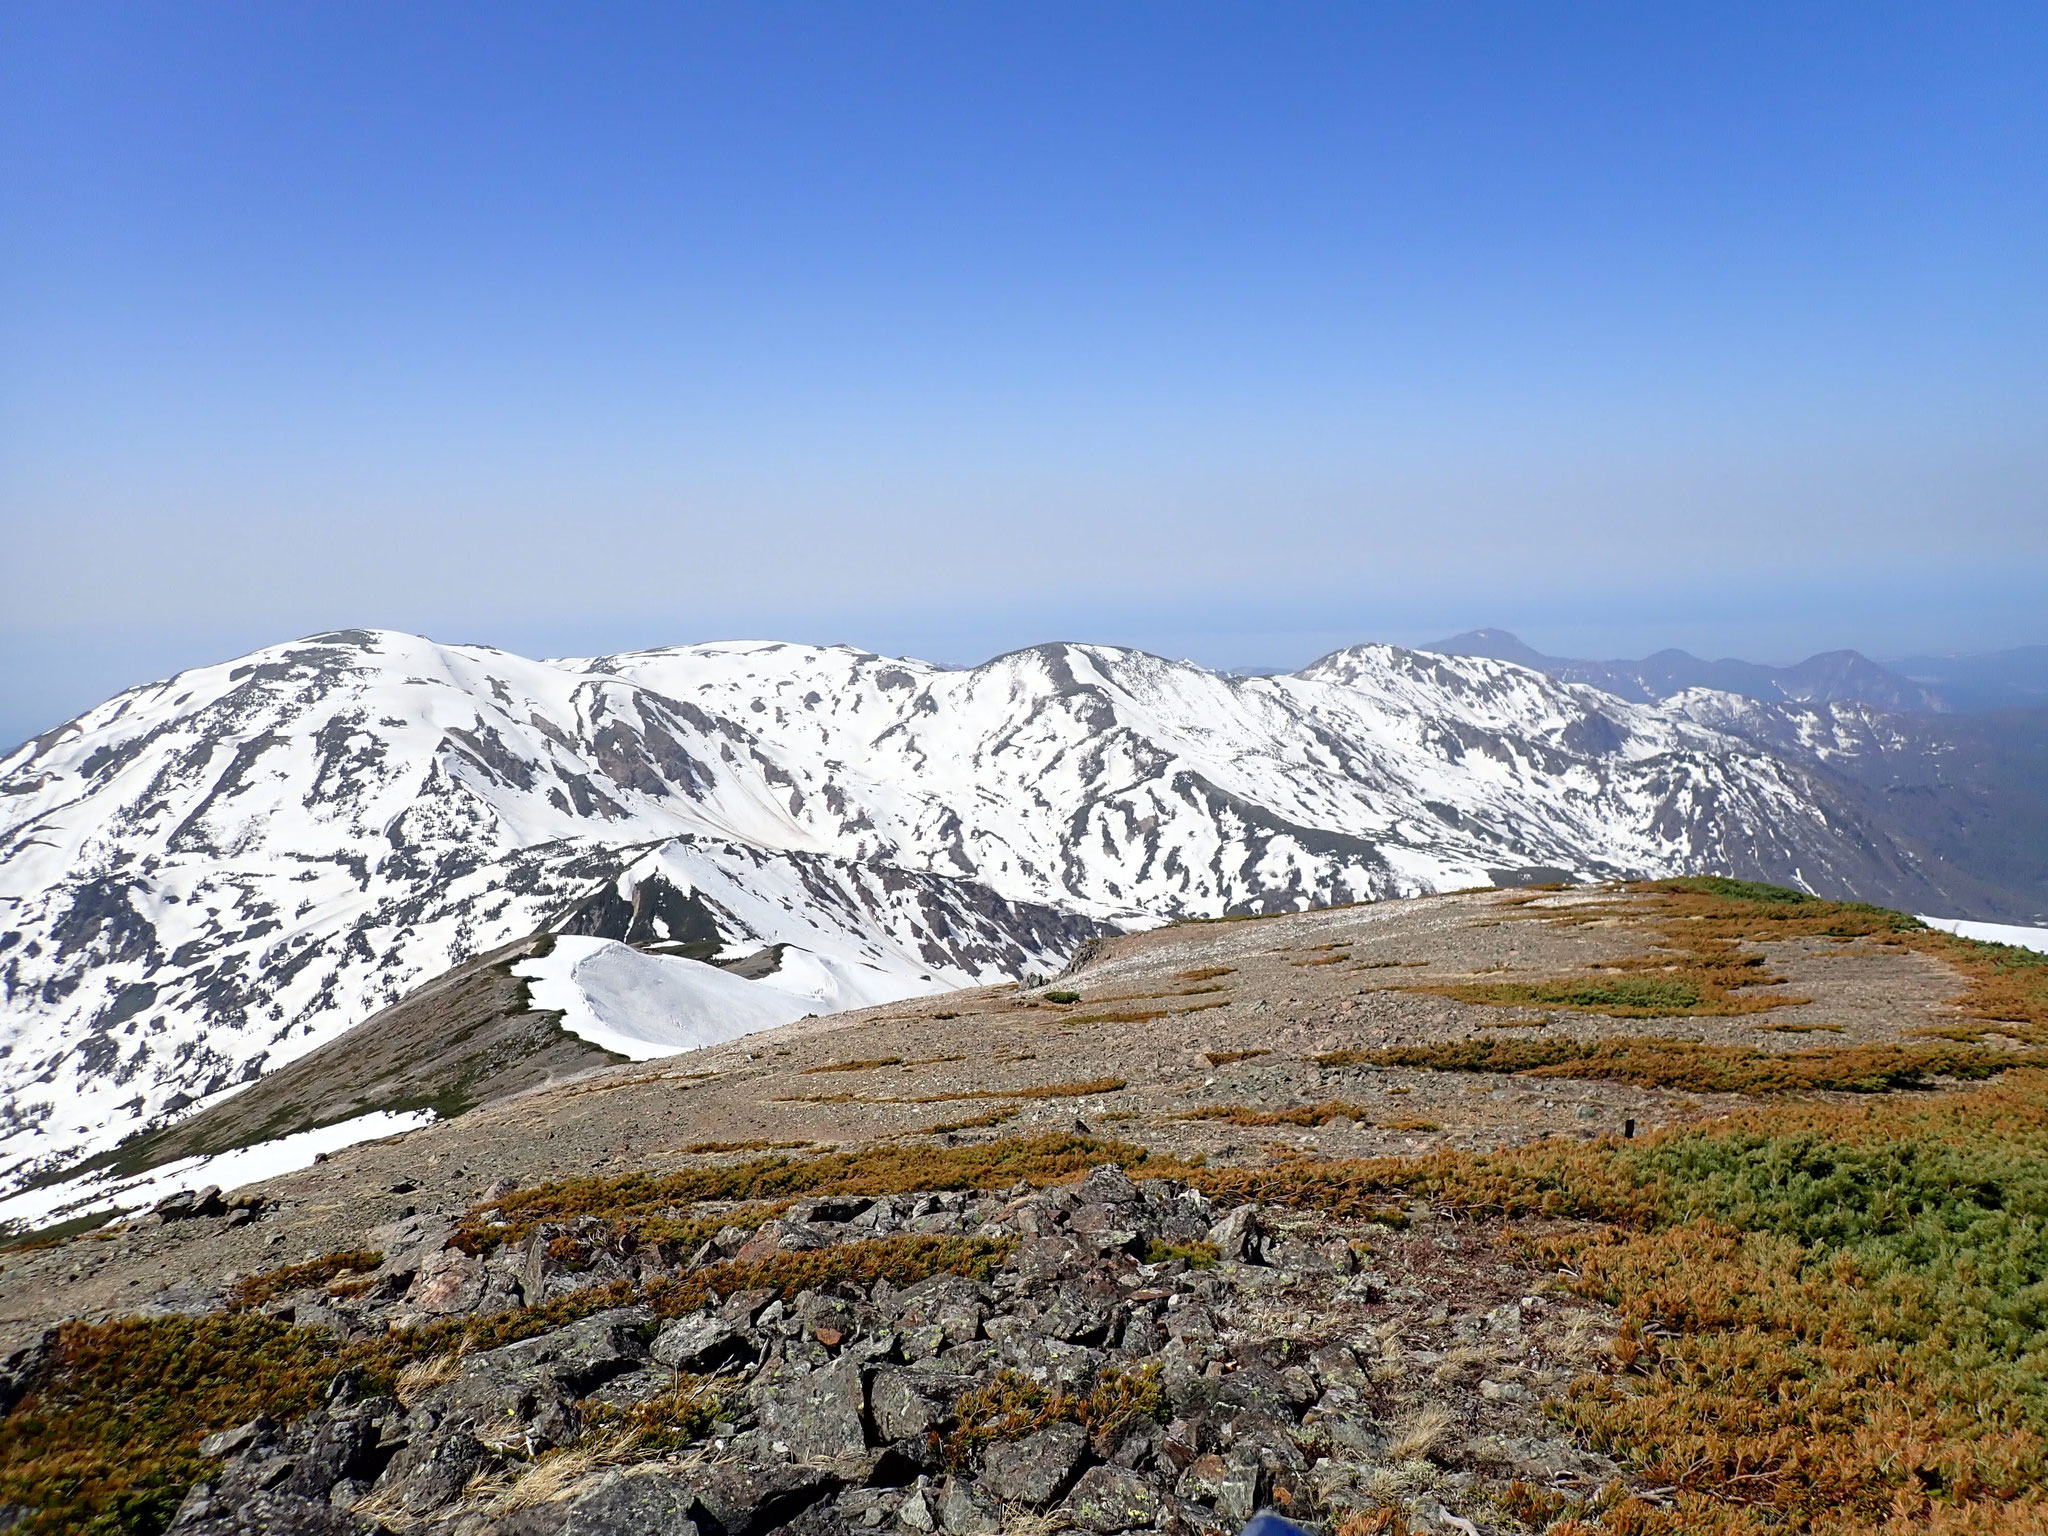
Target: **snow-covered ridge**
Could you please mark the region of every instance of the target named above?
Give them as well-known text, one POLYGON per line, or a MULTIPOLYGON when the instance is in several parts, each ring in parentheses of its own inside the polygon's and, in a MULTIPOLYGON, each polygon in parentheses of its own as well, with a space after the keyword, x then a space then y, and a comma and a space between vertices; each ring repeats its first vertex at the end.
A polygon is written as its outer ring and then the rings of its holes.
POLYGON ((457 961, 548 925, 620 939, 566 916, 597 898, 626 913, 652 876, 709 929, 722 958, 782 944, 785 997, 799 972, 817 981, 806 1012, 1055 969, 1100 927, 1481 885, 1500 872, 1551 869, 1582 875, 1720 869, 1932 905, 1906 855, 1841 808, 1806 768, 1673 709, 1628 703, 1503 662, 1359 646, 1290 676, 1244 680, 1105 646, 1041 645, 963 672, 841 648, 734 642, 554 663, 385 632, 342 632, 268 649, 123 694, 0 761, 0 1178, 101 1148, 294 1059, 457 961))

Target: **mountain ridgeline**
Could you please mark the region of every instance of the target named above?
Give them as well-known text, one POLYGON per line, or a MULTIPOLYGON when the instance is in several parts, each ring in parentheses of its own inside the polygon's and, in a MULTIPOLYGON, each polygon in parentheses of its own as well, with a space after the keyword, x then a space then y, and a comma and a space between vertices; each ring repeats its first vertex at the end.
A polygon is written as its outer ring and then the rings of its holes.
POLYGON ((1053 643, 959 671, 845 648, 732 642, 554 663, 379 631, 320 635, 125 693, 0 761, 0 1177, 17 1182, 159 1125, 300 1058, 453 966, 543 929, 613 937, 757 974, 795 952, 815 959, 817 1012, 1061 969, 1089 939, 1119 928, 1543 879, 1715 871, 1943 913, 2022 918, 2035 910, 2025 868, 2000 885, 1893 815, 1889 795, 1841 764, 1884 755, 1888 715, 1816 733, 1813 709, 1700 691, 1641 701, 1498 659, 1357 646, 1290 675, 1242 679, 1128 650, 1053 643))

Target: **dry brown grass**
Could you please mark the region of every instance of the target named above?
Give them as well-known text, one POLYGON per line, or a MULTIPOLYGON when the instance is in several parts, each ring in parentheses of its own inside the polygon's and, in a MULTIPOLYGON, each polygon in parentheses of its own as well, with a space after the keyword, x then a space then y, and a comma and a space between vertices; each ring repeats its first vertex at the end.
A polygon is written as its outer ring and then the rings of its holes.
POLYGON ((954 1121, 945 1122, 903 1134, 912 1135, 935 1135, 996 1126, 1015 1118, 1020 1112, 1020 1107, 1012 1105, 997 1108, 976 1116, 954 1121))
POLYGON ((1457 1422, 1456 1416, 1441 1404, 1426 1404, 1413 1412, 1397 1429, 1388 1446, 1388 1456, 1395 1461, 1424 1459, 1445 1446, 1457 1422))
POLYGON ((962 1090, 911 1098, 877 1100, 872 1102, 893 1102, 915 1104, 925 1104, 998 1098, 1036 1100, 1082 1097, 1118 1091, 1126 1087, 1126 1080, 1118 1078, 1097 1079, 1013 1089, 962 1090))
POLYGON ((1229 1006, 1229 999, 1176 1008, 1129 1009, 1064 1016, 1060 1022, 1072 1026, 1098 1024, 1125 1024, 1150 1022, 1164 1017, 1184 1015, 1229 1006))
POLYGON ((1265 1048, 1204 1052, 1203 1057, 1210 1066, 1219 1067, 1272 1054, 1270 1050, 1265 1048))
POLYGON ((297 1290, 328 1286, 338 1282, 344 1285, 353 1277, 375 1269, 382 1264, 384 1256, 380 1251, 352 1250, 328 1255, 241 1278, 229 1289, 227 1303, 230 1310, 245 1310, 259 1308, 272 1299, 297 1290))
POLYGON ((1935 1079, 1980 1080, 2048 1058, 2048 1052, 2004 1049, 1955 1043, 1850 1046, 1837 1049, 1775 1052, 1744 1045, 1720 1045, 1650 1036, 1587 1041, 1568 1039, 1473 1039, 1420 1046, 1338 1051, 1317 1057, 1318 1064, 1329 1067, 1362 1065, 1626 1082, 1635 1086, 1701 1093, 1768 1094, 1821 1091, 1871 1093, 1928 1086, 1935 1079))
POLYGON ((1369 1123, 1369 1112, 1365 1106, 1347 1101, 1333 1100, 1318 1104, 1268 1111, 1241 1105, 1219 1105, 1205 1106, 1178 1114, 1174 1118, 1186 1120, 1217 1120, 1244 1127, 1281 1126, 1315 1127, 1337 1118, 1347 1118, 1363 1124, 1369 1123))
POLYGON ((460 1368, 460 1358, 456 1352, 450 1351, 406 1364, 395 1376, 393 1394, 403 1404, 409 1407, 431 1389, 454 1379, 460 1368))

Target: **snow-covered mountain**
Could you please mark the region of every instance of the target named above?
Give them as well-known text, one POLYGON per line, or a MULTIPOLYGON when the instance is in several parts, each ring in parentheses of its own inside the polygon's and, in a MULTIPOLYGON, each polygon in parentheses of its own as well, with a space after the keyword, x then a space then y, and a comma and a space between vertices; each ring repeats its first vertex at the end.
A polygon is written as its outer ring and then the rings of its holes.
POLYGON ((963 672, 846 649, 735 642, 555 663, 383 632, 339 632, 127 692, 0 761, 0 1174, 11 1179, 100 1148, 294 1059, 464 958, 549 925, 724 960, 783 945, 770 985, 830 1009, 1051 970, 1102 927, 1457 888, 1555 871, 1581 875, 1723 870, 1948 911, 1912 854, 1863 819, 1823 771, 1665 706, 1634 704, 1500 661, 1360 646, 1289 676, 1244 679, 1102 646, 1041 645, 963 672))

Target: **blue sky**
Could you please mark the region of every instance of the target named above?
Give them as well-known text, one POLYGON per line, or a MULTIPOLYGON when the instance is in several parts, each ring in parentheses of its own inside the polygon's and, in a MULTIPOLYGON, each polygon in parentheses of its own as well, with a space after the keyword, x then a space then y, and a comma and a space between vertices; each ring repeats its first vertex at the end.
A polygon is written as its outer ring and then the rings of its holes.
POLYGON ((128 684, 318 628, 369 623, 553 654, 741 635, 852 642, 960 662, 1047 637, 1116 640, 1223 665, 1295 665, 1336 644, 1503 624, 1554 653, 1633 655, 1667 644, 1779 660, 1842 644, 1882 654, 2048 641, 2048 12, 2036 5, 493 5, 98 4, 66 0, 0 12, 0 732, 17 740, 128 684))

